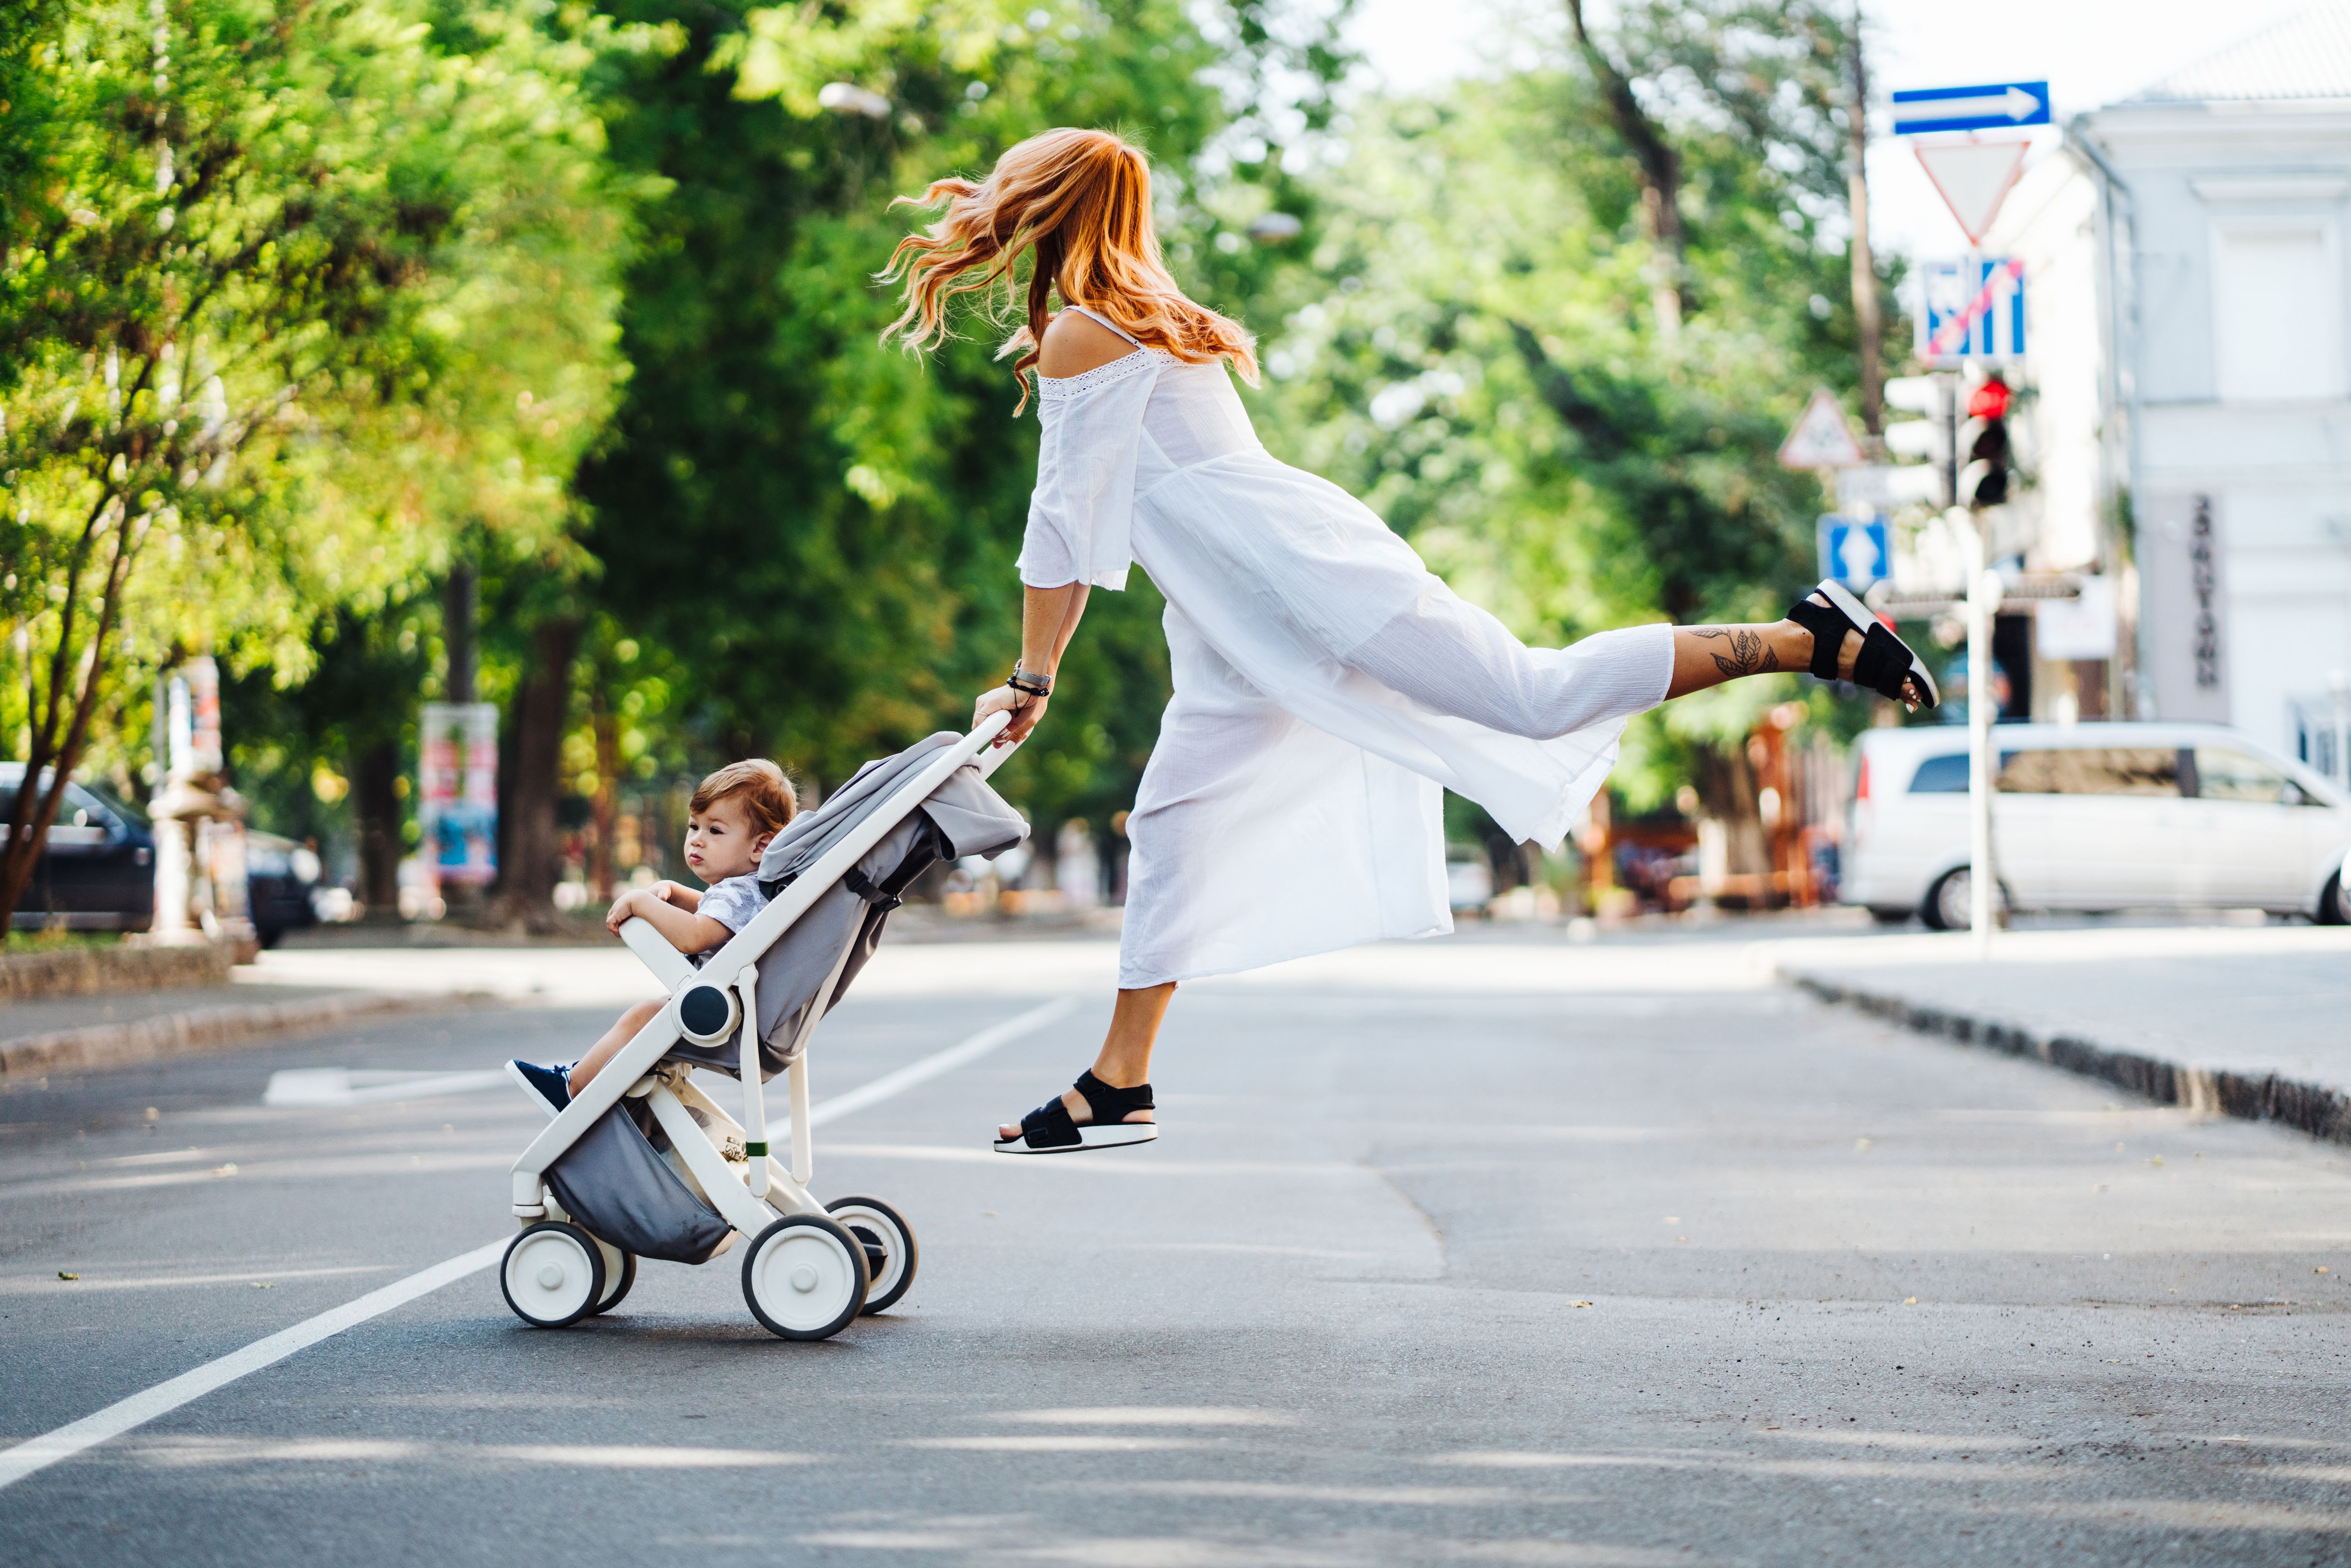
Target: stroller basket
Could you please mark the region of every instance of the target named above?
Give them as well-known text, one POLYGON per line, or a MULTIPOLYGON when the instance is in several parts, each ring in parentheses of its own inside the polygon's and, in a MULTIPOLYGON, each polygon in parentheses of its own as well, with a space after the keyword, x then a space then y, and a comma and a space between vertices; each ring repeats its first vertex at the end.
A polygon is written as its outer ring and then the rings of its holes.
POLYGON ((760 1323, 785 1338, 826 1338, 860 1315, 893 1305, 912 1281, 917 1256, 912 1230, 889 1205, 858 1197, 821 1206, 806 1190, 812 1174, 808 1049, 814 1029, 870 959, 902 893, 938 860, 998 854, 1025 838, 1028 825, 985 781, 1014 748, 991 747, 1009 718, 998 714, 968 735, 937 734, 899 754, 867 764, 820 807, 796 819, 768 847, 758 874, 770 903, 698 967, 640 919, 624 923, 621 936, 670 991, 669 1002, 536 1138, 513 1167, 513 1211, 522 1225, 500 1271, 508 1306, 534 1326, 559 1327, 615 1306, 632 1282, 639 1256, 691 1263, 705 1262, 748 1238, 743 1262, 745 1298, 760 1323), (762 1086, 778 1072, 789 1076, 791 1155, 789 1171, 769 1155, 762 1086), (689 1081, 695 1066, 737 1077, 745 1098, 739 1124, 689 1081))

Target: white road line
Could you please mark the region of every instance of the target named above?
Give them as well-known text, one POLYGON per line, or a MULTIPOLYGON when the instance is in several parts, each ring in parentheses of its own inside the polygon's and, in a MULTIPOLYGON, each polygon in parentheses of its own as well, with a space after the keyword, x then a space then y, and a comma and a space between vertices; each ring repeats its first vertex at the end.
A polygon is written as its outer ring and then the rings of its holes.
MULTIPOLYGON (((254 1343, 52 1431, 0 1451, 0 1489, 159 1417, 251 1373, 496 1264, 511 1239, 501 1238, 254 1343)), ((885 1101, 1068 1015, 1078 1005, 1074 998, 1052 1000, 879 1079, 812 1107, 813 1126, 885 1101)))
POLYGON ((0 1452, 0 1489, 121 1434, 323 1340, 496 1263, 507 1242, 503 1239, 434 1266, 116 1403, 89 1416, 0 1452))
POLYGON ((810 1125, 815 1127, 886 1100, 989 1053, 999 1047, 1063 1018, 1077 1008, 1077 998, 1062 997, 976 1034, 965 1041, 811 1107, 810 1125))
POLYGON ((342 1105, 437 1097, 506 1087, 509 1082, 503 1070, 432 1071, 358 1071, 340 1068, 282 1070, 272 1073, 263 1096, 263 1105, 273 1108, 342 1105))

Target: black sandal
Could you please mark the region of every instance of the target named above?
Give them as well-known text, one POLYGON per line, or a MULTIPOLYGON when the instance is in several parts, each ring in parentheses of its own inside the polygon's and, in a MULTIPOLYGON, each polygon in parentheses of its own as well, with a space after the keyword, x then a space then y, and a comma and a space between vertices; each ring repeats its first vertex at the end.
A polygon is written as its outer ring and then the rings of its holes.
POLYGON ((1850 680, 1892 700, 1907 701, 1904 687, 1907 679, 1925 708, 1938 706, 1939 695, 1931 677, 1917 656, 1840 582, 1824 579, 1815 591, 1831 601, 1826 605, 1813 603, 1809 595, 1791 607, 1785 617, 1813 632, 1815 642, 1808 671, 1821 680, 1839 680, 1839 655, 1846 632, 1860 632, 1864 638, 1850 680))
POLYGON ((1075 1122, 1059 1095, 1022 1118, 1020 1137, 994 1143, 996 1152, 1015 1155, 1040 1155, 1098 1150, 1155 1141, 1159 1134, 1155 1123, 1129 1123, 1123 1119, 1134 1112, 1155 1110, 1152 1090, 1148 1084, 1117 1089, 1102 1082, 1089 1069, 1073 1084, 1089 1107, 1091 1121, 1081 1124, 1075 1122))

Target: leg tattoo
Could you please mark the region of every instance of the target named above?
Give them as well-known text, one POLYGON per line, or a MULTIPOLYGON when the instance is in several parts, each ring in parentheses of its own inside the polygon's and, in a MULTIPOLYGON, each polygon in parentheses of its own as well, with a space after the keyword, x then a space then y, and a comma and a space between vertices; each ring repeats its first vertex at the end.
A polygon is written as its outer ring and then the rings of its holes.
POLYGON ((1728 652, 1712 652, 1713 661, 1726 679, 1776 671, 1781 668, 1775 653, 1758 632, 1743 627, 1690 627, 1691 634, 1704 640, 1727 642, 1728 652))

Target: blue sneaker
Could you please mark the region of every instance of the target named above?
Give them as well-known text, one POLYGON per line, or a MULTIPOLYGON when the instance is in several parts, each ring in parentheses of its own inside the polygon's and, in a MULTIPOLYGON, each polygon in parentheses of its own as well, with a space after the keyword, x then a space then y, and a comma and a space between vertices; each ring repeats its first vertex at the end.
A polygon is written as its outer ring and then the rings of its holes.
POLYGON ((550 1114, 560 1112, 569 1104, 571 1099, 568 1082, 569 1068, 538 1065, 512 1059, 507 1063, 506 1071, 518 1085, 543 1099, 550 1108, 550 1114))

